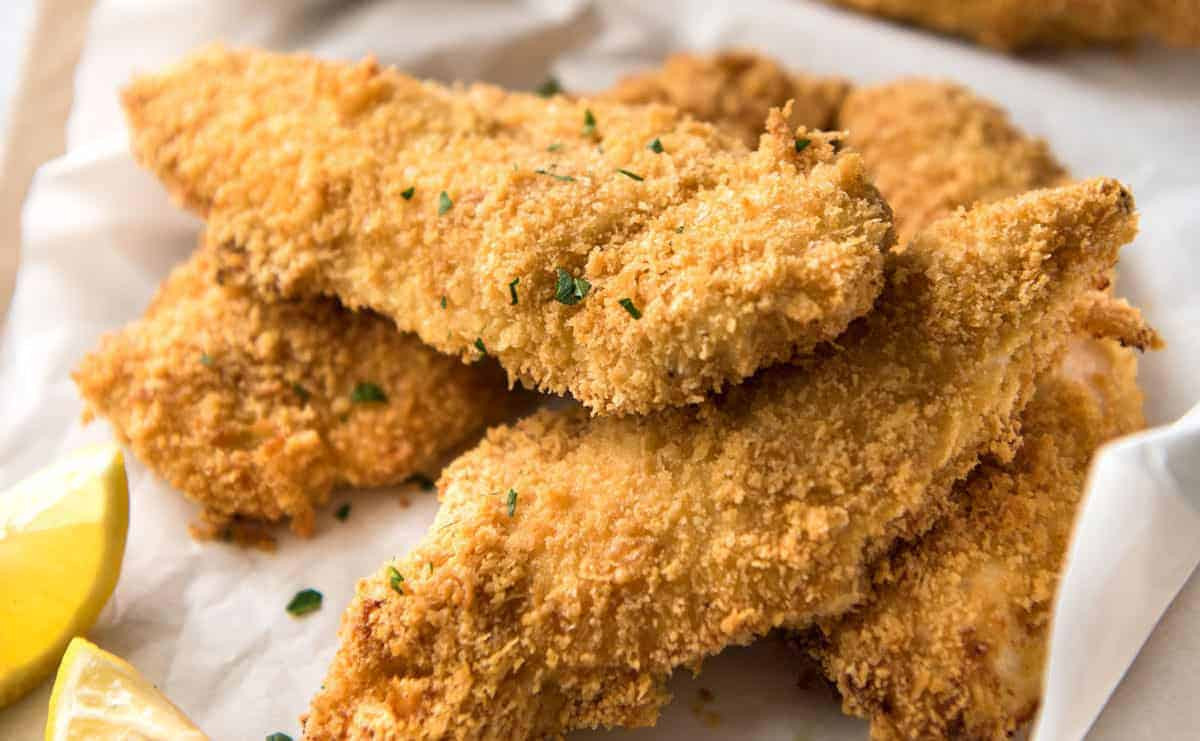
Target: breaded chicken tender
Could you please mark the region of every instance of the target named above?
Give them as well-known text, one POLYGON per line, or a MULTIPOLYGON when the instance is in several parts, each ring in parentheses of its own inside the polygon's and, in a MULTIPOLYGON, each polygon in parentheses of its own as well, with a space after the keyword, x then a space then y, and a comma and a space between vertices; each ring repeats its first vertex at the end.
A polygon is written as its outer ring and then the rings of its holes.
POLYGON ((858 154, 837 154, 822 133, 790 130, 778 112, 754 153, 734 138, 665 106, 628 107, 601 100, 545 99, 483 85, 449 88, 412 79, 368 60, 354 65, 219 47, 200 52, 163 74, 136 79, 123 93, 136 155, 181 201, 202 214, 226 265, 259 287, 289 296, 337 295, 347 306, 374 308, 437 349, 474 361, 486 353, 527 386, 572 395, 599 414, 637 412, 701 401, 706 394, 832 339, 871 307, 882 286, 882 252, 892 242, 890 212, 871 184, 858 154), (813 141, 799 152, 795 136, 813 141))
POLYGON ((1032 138, 1014 126, 1001 108, 956 84, 922 79, 910 79, 853 90, 839 112, 837 126, 848 131, 848 144, 861 153, 876 184, 894 210, 898 241, 903 244, 922 228, 958 208, 1011 196, 1025 191, 1062 184, 1068 178, 1043 141, 1032 138))
POLYGON ((1148 37, 1173 46, 1200 47, 1200 0, 1010 0, 832 0, 837 3, 860 10, 967 38, 1002 51, 1014 51, 1035 47, 1072 47, 1088 45, 1127 45, 1148 37))
POLYGON ((660 68, 626 77, 598 96, 626 104, 666 103, 703 121, 709 122, 734 134, 750 147, 755 146, 764 130, 764 123, 770 110, 793 101, 789 126, 823 130, 833 128, 837 111, 850 89, 849 81, 838 78, 822 78, 790 72, 771 58, 748 51, 726 50, 710 55, 679 53, 671 55, 660 68))
POLYGON ((1062 367, 1039 384, 1037 394, 1022 415, 1023 444, 1012 463, 983 463, 957 491, 962 503, 928 535, 878 568, 874 577, 876 595, 866 608, 825 623, 813 652, 842 693, 846 712, 871 718, 871 738, 880 740, 929 738, 1004 739, 1033 716, 1039 703, 1054 597, 1090 461, 1098 446, 1112 437, 1139 429, 1143 424, 1134 353, 1112 340, 1076 339, 1062 367))
POLYGON ((170 275, 143 318, 101 340, 100 347, 81 362, 73 377, 91 413, 105 416, 142 462, 203 507, 210 531, 219 531, 235 519, 274 522, 289 519, 294 532, 311 534, 315 511, 338 486, 371 487, 398 483, 418 471, 434 472, 441 458, 529 402, 525 395, 507 392, 502 371, 491 362, 468 367, 427 347, 375 314, 345 310, 331 299, 264 303, 240 287, 220 284, 213 253, 201 249, 170 275))
POLYGON ((1032 393, 1034 380, 1061 354, 1075 300, 1108 270, 1136 228, 1131 195, 1114 180, 1098 180, 1056 190, 1037 192, 946 218, 888 257, 888 283, 875 310, 840 339, 841 351, 795 365, 775 368, 705 404, 643 417, 590 417, 581 409, 546 411, 489 433, 484 443, 449 466, 439 482, 443 505, 429 534, 414 550, 362 581, 342 623, 340 649, 305 722, 305 739, 538 738, 585 727, 650 725, 668 696, 664 684, 675 667, 693 667, 728 645, 746 643, 776 627, 799 628, 843 613, 866 596, 871 566, 897 542, 923 532, 946 510, 954 482, 968 474, 982 454, 1011 459, 1015 417, 1032 393))

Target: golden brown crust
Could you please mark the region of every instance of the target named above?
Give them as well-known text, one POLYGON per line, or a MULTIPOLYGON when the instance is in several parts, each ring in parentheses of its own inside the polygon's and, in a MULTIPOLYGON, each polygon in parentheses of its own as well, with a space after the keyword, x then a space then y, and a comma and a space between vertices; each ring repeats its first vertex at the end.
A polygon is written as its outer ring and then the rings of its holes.
POLYGON ((954 83, 920 79, 908 79, 877 86, 859 88, 850 93, 839 113, 838 126, 848 131, 848 143, 861 153, 878 188, 893 208, 898 239, 901 245, 926 225, 961 207, 992 201, 1034 189, 1059 185, 1066 181, 1066 172, 1055 160, 1042 140, 1032 139, 1015 127, 1001 108, 954 83))
POLYGON ((340 630, 341 648, 305 723, 305 738, 521 738, 554 735, 578 727, 651 724, 666 697, 665 679, 676 666, 696 667, 706 656, 779 627, 799 628, 841 613, 863 597, 870 565, 899 539, 917 536, 945 510, 953 483, 973 468, 980 453, 1011 458, 1015 416, 1064 344, 1073 302, 1108 268, 1136 229, 1131 197, 1116 181, 1102 180, 1020 197, 943 219, 889 259, 889 283, 875 310, 840 340, 841 351, 791 367, 774 368, 704 405, 637 418, 590 418, 580 410, 543 411, 509 428, 493 429, 482 444, 450 465, 440 480, 443 504, 431 532, 414 550, 361 582, 340 630))
POLYGON ((750 51, 726 50, 710 55, 679 53, 669 56, 659 68, 626 77, 596 97, 632 105, 658 103, 671 105, 696 118, 722 128, 737 136, 748 146, 753 147, 763 132, 769 110, 793 101, 789 123, 791 128, 801 127, 823 130, 833 128, 837 111, 850 89, 849 81, 838 78, 822 78, 790 72, 770 58, 750 51))
POLYGON ((470 367, 426 347, 414 337, 397 332, 389 321, 368 312, 350 312, 331 300, 263 302, 239 287, 218 285, 214 255, 202 249, 169 276, 143 318, 103 339, 98 349, 83 360, 73 377, 91 413, 107 416, 121 438, 146 465, 204 507, 210 528, 219 530, 236 517, 273 522, 291 518, 292 528, 303 535, 312 532, 314 508, 325 503, 336 486, 371 487, 398 483, 419 470, 433 471, 440 458, 526 403, 521 394, 508 394, 501 371, 491 363, 470 367), (387 403, 353 403, 350 396, 358 382, 374 383, 387 395, 387 403))
POLYGON ((1195 0, 1045 0, 831 0, 837 3, 867 12, 961 36, 1000 50, 1013 51, 1034 47, 1069 47, 1095 44, 1124 46, 1149 36, 1172 46, 1200 47, 1200 3, 1195 0))
POLYGON ((137 159, 161 177, 176 198, 206 215, 210 239, 233 268, 260 286, 289 295, 334 294, 349 306, 374 308, 440 350, 475 359, 480 345, 525 385, 572 395, 599 413, 626 413, 701 401, 704 395, 834 337, 870 307, 882 285, 882 252, 891 242, 890 214, 855 154, 836 154, 826 134, 799 132, 813 143, 800 153, 781 114, 774 115, 755 153, 730 136, 664 106, 624 106, 601 100, 544 99, 481 85, 453 89, 417 81, 372 63, 336 64, 305 57, 209 48, 161 75, 138 79, 124 93, 137 159), (572 306, 554 301, 558 267, 591 282, 587 297, 572 306), (642 316, 636 321, 619 301, 629 298, 642 316), (519 303, 512 303, 509 283, 518 279, 519 303), (657 137, 665 150, 658 154, 646 146, 657 137), (439 214, 442 192, 448 193, 449 207, 439 214))
POLYGON ((875 595, 865 608, 821 625, 822 637, 812 651, 842 692, 846 712, 871 718, 872 739, 958 738, 1003 740, 1033 716, 1039 702, 1053 599, 1090 460, 1101 442, 1142 427, 1142 395, 1136 384, 1136 355, 1113 340, 1077 337, 1061 369, 1039 383, 1038 392, 1022 416, 1023 444, 1012 463, 985 462, 956 490, 959 505, 926 536, 881 565, 873 576, 875 595))
POLYGON ((1137 308, 1132 306, 1124 299, 1116 299, 1105 289, 1090 291, 1081 298, 1075 309, 1075 323, 1077 330, 1095 338, 1110 338, 1116 340, 1122 345, 1144 351, 1148 349, 1160 349, 1165 346, 1157 331, 1148 325, 1137 308))

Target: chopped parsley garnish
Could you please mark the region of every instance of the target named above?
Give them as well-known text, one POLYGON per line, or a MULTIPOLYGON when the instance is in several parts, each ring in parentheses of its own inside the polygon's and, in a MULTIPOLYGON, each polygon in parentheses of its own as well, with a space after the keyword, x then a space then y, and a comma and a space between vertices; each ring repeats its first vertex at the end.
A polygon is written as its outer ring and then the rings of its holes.
POLYGON ((291 736, 281 732, 274 732, 267 736, 266 737, 265 741, 294 741, 291 736))
POLYGON ((286 611, 294 616, 301 616, 315 611, 321 608, 323 598, 322 593, 313 589, 305 589, 296 593, 286 607, 286 611))
POLYGON ((512 279, 508 285, 511 298, 511 305, 518 305, 518 296, 517 289, 520 279, 519 277, 512 279))
POLYGON ((453 202, 446 191, 442 191, 439 196, 438 209, 438 216, 442 215, 449 211, 453 207, 453 202))
POLYGON ((547 152, 557 152, 561 150, 563 144, 557 142, 550 144, 547 148, 547 152))
POLYGON ((537 174, 546 175, 565 182, 574 182, 575 178, 571 176, 557 174, 553 172, 543 169, 537 169, 533 171, 537 174))
POLYGON ((292 392, 297 396, 302 403, 310 400, 311 394, 305 387, 298 383, 292 383, 292 392))
POLYGON ((617 169, 617 172, 626 176, 636 181, 644 181, 643 177, 637 174, 624 169, 617 169))
POLYGON ((537 95, 546 98, 552 97, 561 93, 563 89, 559 81, 554 76, 548 76, 544 82, 540 84, 536 90, 537 95))
POLYGON ((796 138, 794 144, 796 153, 801 152, 807 148, 811 144, 811 140, 807 138, 796 138))
POLYGON ((335 517, 340 521, 346 521, 351 511, 351 504, 347 502, 342 504, 334 513, 335 517))
POLYGON ((353 403, 386 403, 388 400, 387 396, 381 387, 371 382, 360 382, 356 384, 351 393, 350 398, 353 403))
POLYGON ((404 594, 402 587, 402 583, 404 582, 404 576, 393 566, 388 566, 388 572, 389 582, 392 589, 400 594, 404 594))
POLYGON ((427 476, 421 473, 415 473, 406 478, 406 483, 410 482, 419 485, 423 491, 432 491, 435 487, 434 481, 427 476))
POLYGON ((562 268, 557 268, 557 279, 554 299, 569 306, 579 303, 589 293, 591 286, 585 278, 574 278, 569 272, 562 268))
POLYGON ((482 355, 487 355, 487 350, 485 345, 481 338, 477 337, 474 343, 474 345, 482 355))
POLYGON ((680 234, 684 232, 684 227, 683 225, 679 225, 676 229, 676 233, 680 233, 680 234))
POLYGON ((447 300, 446 296, 443 295, 441 298, 440 303, 442 309, 446 309, 447 307, 447 300))
POLYGON ((515 513, 518 494, 515 489, 510 488, 507 495, 507 511, 509 517, 513 517, 515 513))
POLYGON ((200 360, 201 364, 207 367, 211 367, 213 363, 212 357, 206 353, 201 353, 200 360))
POLYGON ((583 136, 594 136, 596 133, 596 120, 593 113, 589 109, 585 109, 584 120, 584 125, 582 130, 583 136))
POLYGON ((411 200, 415 192, 415 187, 411 186, 405 190, 401 192, 401 196, 406 200, 411 200))
POLYGON ((642 312, 638 309, 630 298, 623 298, 618 302, 635 320, 639 320, 642 316, 642 312))
POLYGON ((663 153, 664 149, 659 138, 655 138, 648 146, 648 149, 656 153, 663 153))

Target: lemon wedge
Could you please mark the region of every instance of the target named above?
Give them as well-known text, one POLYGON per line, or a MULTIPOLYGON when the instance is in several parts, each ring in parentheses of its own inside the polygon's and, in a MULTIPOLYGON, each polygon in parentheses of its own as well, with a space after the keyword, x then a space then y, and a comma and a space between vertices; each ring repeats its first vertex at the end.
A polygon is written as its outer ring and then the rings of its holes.
POLYGON ((14 701, 49 675, 60 659, 68 642, 91 627, 116 586, 123 556, 128 520, 128 495, 121 448, 109 445, 84 449, 0 493, 0 708, 14 701))
POLYGON ((46 741, 114 741, 130 739, 157 741, 202 741, 208 738, 164 695, 127 662, 82 638, 74 638, 68 647, 58 671, 50 701, 45 737, 46 741))

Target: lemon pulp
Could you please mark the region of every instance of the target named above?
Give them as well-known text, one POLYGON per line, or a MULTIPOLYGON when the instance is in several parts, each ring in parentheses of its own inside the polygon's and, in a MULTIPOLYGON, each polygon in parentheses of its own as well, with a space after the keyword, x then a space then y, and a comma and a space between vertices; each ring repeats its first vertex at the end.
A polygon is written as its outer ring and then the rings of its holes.
POLYGON ((156 741, 203 741, 208 738, 164 695, 130 664, 82 638, 74 638, 64 654, 51 697, 45 737, 47 741, 126 741, 130 739, 148 739, 156 741))
POLYGON ((0 493, 0 608, 0 707, 11 703, 41 681, 54 668, 71 638, 90 629, 114 589, 119 575, 128 523, 128 495, 121 450, 114 445, 84 449, 0 493))

